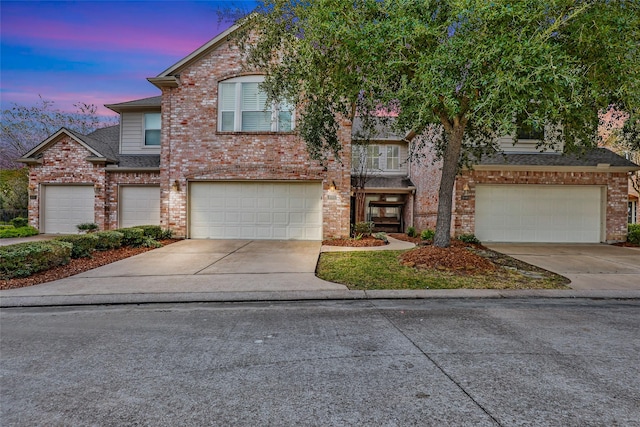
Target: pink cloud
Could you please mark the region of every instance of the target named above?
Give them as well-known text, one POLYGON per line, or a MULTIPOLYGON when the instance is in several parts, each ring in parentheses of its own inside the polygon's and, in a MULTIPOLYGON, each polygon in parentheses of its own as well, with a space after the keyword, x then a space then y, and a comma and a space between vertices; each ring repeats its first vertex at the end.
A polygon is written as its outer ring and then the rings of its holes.
POLYGON ((164 55, 186 55, 200 46, 224 29, 229 24, 212 25, 209 38, 183 33, 178 37, 173 31, 168 32, 163 29, 145 31, 139 27, 117 24, 113 26, 96 27, 90 23, 54 21, 43 18, 21 16, 4 23, 3 37, 19 40, 22 44, 31 42, 41 47, 72 48, 78 48, 108 51, 141 51, 147 53, 156 53, 164 55))

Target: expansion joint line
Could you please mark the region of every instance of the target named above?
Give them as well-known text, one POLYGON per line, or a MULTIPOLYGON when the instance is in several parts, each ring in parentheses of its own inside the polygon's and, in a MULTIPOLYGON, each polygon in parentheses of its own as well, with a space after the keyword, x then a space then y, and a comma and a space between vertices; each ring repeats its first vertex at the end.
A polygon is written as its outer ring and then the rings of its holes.
POLYGON ((394 321, 387 316, 383 310, 378 307, 375 307, 380 314, 402 335, 421 353, 447 378, 454 384, 478 407, 488 416, 493 420, 496 425, 503 426, 486 408, 470 395, 460 383, 456 380, 434 359, 426 352, 412 339, 400 328, 396 325, 394 321))
POLYGON ((206 266, 194 273, 192 274, 196 275, 208 268, 219 262, 247 246, 252 243, 253 243, 253 240, 249 241, 245 244, 246 245, 241 246, 234 250, 230 252, 224 256, 210 264, 206 266))

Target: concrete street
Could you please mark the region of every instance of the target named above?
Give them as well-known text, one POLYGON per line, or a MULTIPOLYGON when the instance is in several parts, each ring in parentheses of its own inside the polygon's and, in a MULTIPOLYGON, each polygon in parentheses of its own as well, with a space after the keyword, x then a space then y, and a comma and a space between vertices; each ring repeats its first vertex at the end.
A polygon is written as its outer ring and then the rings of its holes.
POLYGON ((265 303, 168 304, 39 308, 4 308, 0 313, 2 329, 0 423, 4 426, 43 425, 125 425, 158 426, 199 425, 430 425, 481 426, 485 425, 606 426, 640 426, 640 300, 543 299, 469 299, 325 301, 265 303))

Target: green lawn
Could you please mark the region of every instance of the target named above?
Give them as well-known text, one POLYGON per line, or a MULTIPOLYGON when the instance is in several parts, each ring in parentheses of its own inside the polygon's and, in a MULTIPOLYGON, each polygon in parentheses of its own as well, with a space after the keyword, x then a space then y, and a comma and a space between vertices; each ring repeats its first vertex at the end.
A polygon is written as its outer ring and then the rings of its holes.
POLYGON ((563 289, 568 280, 562 276, 548 272, 541 272, 532 268, 541 278, 530 277, 519 272, 502 267, 489 274, 471 274, 467 275, 438 270, 421 270, 401 265, 397 257, 405 251, 357 251, 353 252, 327 252, 321 254, 317 269, 318 277, 325 280, 346 285, 349 289, 358 290, 377 290, 384 289, 388 290, 407 289, 453 289, 457 288, 480 289, 563 289))

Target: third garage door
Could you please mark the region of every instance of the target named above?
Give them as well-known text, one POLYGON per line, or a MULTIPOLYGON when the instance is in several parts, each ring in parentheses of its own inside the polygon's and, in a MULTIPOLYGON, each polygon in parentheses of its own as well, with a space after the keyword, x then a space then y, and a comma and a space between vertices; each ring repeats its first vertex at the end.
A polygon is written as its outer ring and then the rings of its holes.
POLYGON ((190 238, 239 239, 318 240, 322 240, 322 183, 309 182, 195 182, 190 184, 190 205, 189 210, 190 238))
POLYGON ((476 236, 483 242, 546 242, 595 243, 600 242, 602 217, 601 186, 530 185, 476 185, 476 236))

